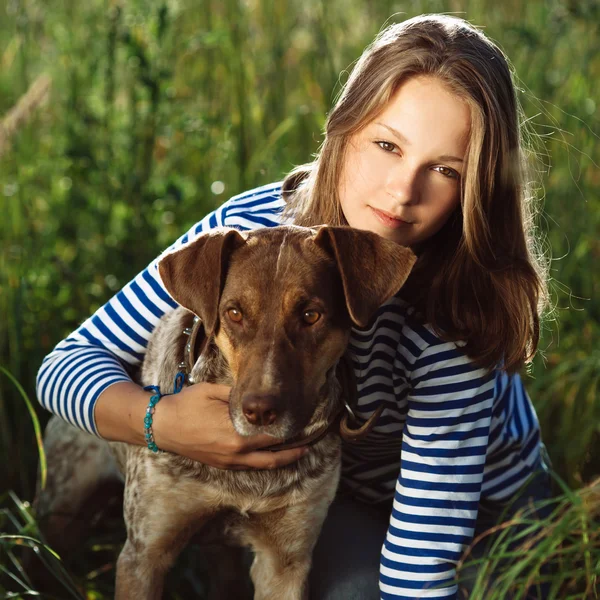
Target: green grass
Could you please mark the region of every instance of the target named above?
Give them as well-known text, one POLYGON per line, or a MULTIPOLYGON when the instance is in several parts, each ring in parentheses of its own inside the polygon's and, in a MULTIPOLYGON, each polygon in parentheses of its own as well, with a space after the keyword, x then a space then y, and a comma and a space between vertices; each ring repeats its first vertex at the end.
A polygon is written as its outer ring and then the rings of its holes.
MULTIPOLYGON (((451 12, 479 25, 506 50, 520 78, 520 96, 538 154, 540 225, 551 259, 553 306, 527 386, 542 423, 543 436, 559 476, 573 492, 563 513, 565 524, 581 523, 577 539, 553 532, 573 552, 565 572, 577 565, 586 573, 573 597, 588 597, 598 565, 597 516, 582 498, 600 472, 600 403, 598 399, 600 319, 599 280, 595 275, 600 254, 600 120, 600 5, 594 0, 506 0, 416 0, 411 2, 287 1, 196 0, 105 0, 50 2, 39 0, 6 0, 0 6, 0 120, 6 118, 40 76, 51 78, 47 99, 23 108, 9 140, 0 141, 0 412, 0 531, 30 536, 34 531, 23 502, 33 499, 38 459, 35 428, 22 394, 34 399, 35 375, 45 354, 182 232, 234 193, 279 179, 295 165, 308 161, 321 143, 321 127, 350 66, 384 23, 426 12, 451 12)), ((6 553, 26 546, 3 537, 0 566, 18 569, 6 553)), ((96 573, 97 597, 107 597, 111 577, 96 573)), ((87 590, 94 588, 86 574, 99 572, 92 557, 88 568, 79 569, 87 590)), ((6 573, 11 585, 0 591, 22 589, 6 573)), ((42 427, 48 416, 35 406, 42 427)))
POLYGON ((471 563, 469 553, 464 557, 465 567, 475 564, 478 568, 478 576, 471 597, 489 600, 503 600, 508 597, 525 598, 526 591, 547 582, 551 583, 547 600, 599 598, 600 589, 600 479, 574 492, 561 481, 557 480, 563 491, 551 500, 538 502, 535 506, 543 510, 545 506, 551 509, 549 516, 543 519, 533 518, 530 513, 530 507, 521 510, 511 519, 493 529, 493 533, 497 534, 485 558, 476 560, 471 563))

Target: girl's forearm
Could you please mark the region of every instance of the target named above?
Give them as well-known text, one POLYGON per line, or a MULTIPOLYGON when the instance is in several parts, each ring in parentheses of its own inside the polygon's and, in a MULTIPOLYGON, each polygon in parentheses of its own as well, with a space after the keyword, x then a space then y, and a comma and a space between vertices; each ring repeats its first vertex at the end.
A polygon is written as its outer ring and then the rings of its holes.
POLYGON ((98 433, 102 437, 108 440, 126 442, 131 444, 142 445, 146 443, 144 437, 144 418, 151 394, 138 385, 132 382, 120 382, 106 388, 96 401, 94 416, 98 433))

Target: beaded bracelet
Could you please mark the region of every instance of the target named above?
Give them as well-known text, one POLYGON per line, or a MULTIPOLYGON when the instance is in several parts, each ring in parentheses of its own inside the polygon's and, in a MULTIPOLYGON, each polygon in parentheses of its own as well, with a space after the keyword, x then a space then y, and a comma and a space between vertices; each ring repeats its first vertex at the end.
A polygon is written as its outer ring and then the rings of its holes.
POLYGON ((156 405, 162 397, 160 390, 157 386, 146 386, 143 390, 155 392, 150 399, 149 404, 146 410, 146 414, 144 418, 144 430, 145 438, 148 448, 155 453, 158 452, 158 448, 154 440, 152 427, 153 419, 152 415, 154 414, 156 405))
MULTIPOLYGON (((148 405, 144 419, 144 435, 148 449, 155 453, 160 452, 154 440, 152 425, 153 423, 153 416, 155 412, 155 407, 162 397, 171 394, 161 394, 159 387, 151 385, 143 388, 144 390, 153 392, 148 405)), ((185 374, 179 371, 175 377, 173 394, 179 393, 182 389, 185 378, 185 374)))

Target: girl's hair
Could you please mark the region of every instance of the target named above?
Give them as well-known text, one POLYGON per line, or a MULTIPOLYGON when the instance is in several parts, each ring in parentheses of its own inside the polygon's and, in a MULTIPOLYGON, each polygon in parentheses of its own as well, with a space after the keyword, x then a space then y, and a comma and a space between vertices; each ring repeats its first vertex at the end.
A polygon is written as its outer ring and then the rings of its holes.
POLYGON ((418 261, 401 293, 444 340, 465 342, 464 351, 480 365, 491 368, 500 365, 512 372, 535 355, 539 337, 539 315, 547 296, 545 267, 534 246, 532 199, 527 181, 522 143, 521 114, 507 59, 499 48, 466 21, 451 16, 425 15, 392 25, 381 32, 359 59, 327 119, 325 139, 314 162, 297 168, 286 177, 283 186, 287 214, 299 225, 312 226, 319 224, 347 225, 341 209, 338 186, 349 138, 373 120, 381 112, 400 85, 412 76, 430 76, 438 78, 454 93, 468 103, 471 113, 471 130, 461 185, 461 205, 439 232, 416 248, 418 261))

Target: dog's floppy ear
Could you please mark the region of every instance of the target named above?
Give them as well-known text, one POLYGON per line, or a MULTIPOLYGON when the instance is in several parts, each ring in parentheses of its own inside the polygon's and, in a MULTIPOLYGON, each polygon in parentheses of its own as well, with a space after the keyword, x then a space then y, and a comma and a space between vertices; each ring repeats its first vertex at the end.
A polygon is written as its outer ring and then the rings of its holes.
POLYGON ((322 226, 314 238, 315 243, 332 255, 336 260, 341 276, 347 308, 352 321, 360 327, 365 327, 376 310, 399 290, 406 280, 416 260, 416 256, 409 248, 401 246, 372 232, 360 230, 349 227, 338 227, 322 226))
POLYGON ((221 228, 200 236, 193 242, 162 257, 159 261, 158 268, 161 279, 171 296, 181 305, 202 318, 207 334, 211 334, 217 323, 218 306, 225 279, 228 260, 231 252, 246 242, 238 230, 221 228))

